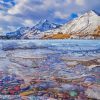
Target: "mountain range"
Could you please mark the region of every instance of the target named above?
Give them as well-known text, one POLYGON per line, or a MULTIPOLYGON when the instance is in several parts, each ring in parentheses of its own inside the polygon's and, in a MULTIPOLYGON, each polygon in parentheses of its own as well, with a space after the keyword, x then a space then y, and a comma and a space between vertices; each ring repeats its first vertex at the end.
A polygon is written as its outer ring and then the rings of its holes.
POLYGON ((25 39, 36 38, 34 37, 42 32, 46 32, 44 31, 55 29, 60 27, 62 25, 60 25, 53 23, 52 23, 47 20, 42 20, 44 21, 41 21, 37 24, 34 26, 30 28, 31 27, 22 27, 13 32, 6 33, 6 37, 9 39, 23 39, 21 38, 25 39))
POLYGON ((29 27, 22 27, 17 30, 14 32, 7 33, 6 36, 9 39, 100 39, 100 18, 99 14, 94 11, 89 11, 82 15, 77 17, 77 18, 74 19, 63 25, 59 25, 54 23, 52 23, 47 20, 40 21, 40 22, 31 28, 29 27))

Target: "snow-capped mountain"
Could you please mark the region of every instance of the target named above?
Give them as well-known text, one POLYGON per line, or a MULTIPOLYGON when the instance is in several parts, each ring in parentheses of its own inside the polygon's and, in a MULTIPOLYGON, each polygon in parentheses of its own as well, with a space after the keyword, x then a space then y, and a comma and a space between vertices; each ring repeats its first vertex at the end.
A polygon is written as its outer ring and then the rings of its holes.
POLYGON ((29 27, 22 27, 17 30, 16 31, 7 33, 6 35, 8 39, 29 39, 33 38, 31 39, 36 38, 40 38, 36 36, 42 32, 44 32, 50 30, 55 29, 60 27, 60 25, 53 23, 52 23, 47 20, 42 20, 44 21, 41 21, 37 24, 31 28, 29 27))
POLYGON ((21 35, 22 36, 30 30, 30 28, 28 27, 22 27, 13 32, 6 33, 7 38, 10 39, 10 38, 13 39, 20 39, 21 35))
POLYGON ((42 20, 37 24, 32 28, 42 31, 40 32, 42 32, 50 30, 57 28, 59 28, 60 25, 53 23, 52 23, 47 20, 42 20))
POLYGON ((94 11, 90 11, 80 16, 65 24, 61 26, 62 25, 59 25, 52 23, 47 20, 41 21, 37 24, 31 28, 27 27, 22 27, 16 31, 15 32, 7 33, 7 37, 9 38, 20 39, 65 39, 69 38, 74 39, 100 39, 100 18, 99 14, 98 14, 94 11))
POLYGON ((71 38, 82 39, 80 38, 87 39, 91 39, 100 38, 100 16, 96 13, 94 11, 90 11, 86 13, 73 20, 68 23, 65 24, 60 27, 60 28, 48 31, 44 33, 46 35, 42 38, 48 39, 50 38, 54 39, 58 37, 60 38, 60 36, 64 38, 71 38), (69 37, 65 36, 67 37, 62 36, 64 35, 67 34, 68 36, 69 37))
POLYGON ((60 27, 62 25, 60 25, 53 23, 52 23, 47 20, 42 20, 44 21, 41 21, 30 29, 30 31, 29 31, 20 38, 25 39, 37 39, 42 37, 40 36, 43 36, 42 32, 43 33, 46 31, 55 29, 60 27))

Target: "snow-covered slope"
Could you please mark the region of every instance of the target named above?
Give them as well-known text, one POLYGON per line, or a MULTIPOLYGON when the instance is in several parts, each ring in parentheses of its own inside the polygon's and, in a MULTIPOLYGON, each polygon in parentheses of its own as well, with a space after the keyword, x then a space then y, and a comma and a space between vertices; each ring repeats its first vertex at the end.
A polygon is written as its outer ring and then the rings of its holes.
POLYGON ((82 39, 100 39, 100 16, 94 11, 90 11, 80 16, 65 24, 61 26, 62 25, 59 25, 52 23, 47 20, 41 21, 37 24, 31 28, 27 27, 22 27, 16 31, 15 32, 7 33, 7 37, 9 38, 24 39, 63 39, 67 38, 82 39))
POLYGON ((30 29, 30 31, 29 31, 20 38, 25 39, 36 39, 41 38, 41 34, 42 36, 44 35, 40 33, 44 33, 46 31, 55 29, 60 27, 62 25, 60 25, 53 23, 52 23, 47 20, 42 20, 44 21, 41 21, 30 29))
POLYGON ((52 38, 53 34, 57 34, 59 33, 66 34, 70 34, 70 38, 81 38, 85 39, 89 38, 89 39, 93 38, 97 38, 100 37, 100 16, 93 11, 91 11, 89 12, 84 14, 73 20, 68 23, 67 23, 61 27, 57 29, 49 31, 48 31, 45 33, 43 34, 45 34, 49 37, 48 35, 50 35, 50 38, 52 38), (98 37, 93 37, 96 36, 98 37))
POLYGON ((6 33, 7 38, 10 39, 10 38, 15 39, 20 39, 21 35, 22 36, 30 30, 30 28, 28 27, 22 27, 17 30, 13 32, 6 33))
POLYGON ((59 28, 59 25, 58 25, 54 23, 52 23, 47 20, 43 20, 41 21, 36 25, 32 28, 34 28, 41 31, 42 32, 49 30, 56 29, 54 28, 59 28))
POLYGON ((31 28, 29 27, 22 27, 17 30, 13 32, 6 33, 6 37, 9 39, 29 39, 40 38, 36 36, 42 32, 44 32, 50 30, 55 29, 60 27, 60 25, 52 23, 47 20, 42 20, 44 21, 41 21, 37 24, 31 28))

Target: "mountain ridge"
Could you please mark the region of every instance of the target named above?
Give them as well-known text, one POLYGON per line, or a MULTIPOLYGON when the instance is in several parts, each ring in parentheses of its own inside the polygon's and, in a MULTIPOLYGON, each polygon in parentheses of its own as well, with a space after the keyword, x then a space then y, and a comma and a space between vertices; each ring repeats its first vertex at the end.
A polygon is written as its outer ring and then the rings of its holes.
POLYGON ((97 33, 94 32, 98 29, 100 29, 98 28, 100 25, 100 16, 97 16, 99 15, 94 12, 95 11, 90 11, 88 12, 87 12, 84 14, 65 24, 58 29, 56 29, 52 31, 48 31, 45 36, 45 37, 47 40, 46 36, 47 34, 47 38, 48 37, 52 39, 52 38, 54 39, 52 34, 56 34, 60 35, 58 33, 66 34, 70 34, 70 38, 77 39, 94 39, 99 37, 100 38, 99 33, 100 35, 100 31, 98 30, 98 35, 98 37, 95 37, 91 35, 97 34, 97 33), (51 35, 49 37, 48 33, 49 34, 51 35))
POLYGON ((48 22, 50 21, 46 20, 41 21, 31 28, 27 27, 24 27, 19 29, 14 32, 12 32, 8 34, 7 35, 7 36, 11 35, 11 40, 14 36, 14 39, 57 39, 61 37, 61 39, 69 39, 67 38, 76 39, 95 39, 100 38, 100 16, 95 11, 91 10, 91 11, 84 13, 86 14, 81 15, 78 17, 72 20, 67 23, 63 24, 65 25, 59 25, 54 23, 48 22))
POLYGON ((26 38, 24 39, 29 38, 27 35, 29 33, 33 33, 33 35, 35 35, 41 32, 46 32, 44 31, 55 29, 61 26, 62 25, 60 25, 53 23, 52 23, 47 20, 43 20, 39 22, 37 23, 39 24, 37 24, 32 27, 20 27, 20 28, 13 32, 6 33, 7 38, 10 39, 10 38, 13 39, 11 38, 15 39, 19 39, 24 38, 22 39, 26 38))

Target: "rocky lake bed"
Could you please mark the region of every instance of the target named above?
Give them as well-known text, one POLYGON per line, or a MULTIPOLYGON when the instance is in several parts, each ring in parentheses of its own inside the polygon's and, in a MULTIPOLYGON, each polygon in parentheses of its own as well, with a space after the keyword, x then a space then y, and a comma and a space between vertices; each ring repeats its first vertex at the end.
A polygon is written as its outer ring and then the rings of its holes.
POLYGON ((100 40, 1 40, 0 43, 0 98, 3 100, 100 100, 100 40))

